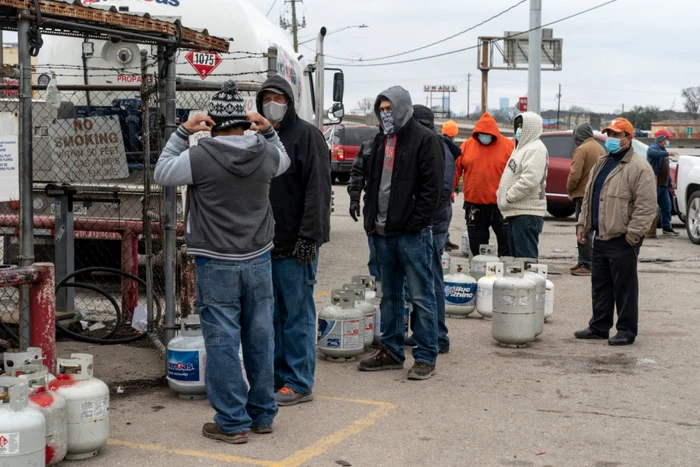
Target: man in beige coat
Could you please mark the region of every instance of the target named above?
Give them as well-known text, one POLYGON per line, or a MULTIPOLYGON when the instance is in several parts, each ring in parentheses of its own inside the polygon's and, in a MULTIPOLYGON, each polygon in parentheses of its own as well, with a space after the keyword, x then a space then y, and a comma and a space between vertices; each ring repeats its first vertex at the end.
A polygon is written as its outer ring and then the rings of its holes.
POLYGON ((586 189, 577 226, 578 241, 584 243, 588 241, 588 234, 594 233, 592 261, 592 296, 593 314, 588 328, 575 332, 575 337, 581 339, 607 339, 610 345, 628 345, 634 343, 638 329, 638 288, 637 262, 644 235, 655 217, 657 209, 655 174, 643 156, 635 153, 631 145, 634 133, 632 124, 624 118, 615 118, 602 132, 607 133, 606 148, 608 153, 595 164, 586 189), (615 306, 618 312, 617 335, 608 339, 609 332, 613 325, 615 306))
MULTIPOLYGON (((606 152, 601 145, 594 138, 593 129, 589 123, 585 123, 576 127, 573 133, 574 141, 576 148, 573 154, 572 163, 567 182, 567 191, 570 198, 575 204, 575 215, 578 222, 580 216, 583 199, 591 171, 596 163, 606 152)), ((578 243, 578 263, 570 269, 573 276, 591 276, 592 240, 590 234, 585 243, 578 243)))

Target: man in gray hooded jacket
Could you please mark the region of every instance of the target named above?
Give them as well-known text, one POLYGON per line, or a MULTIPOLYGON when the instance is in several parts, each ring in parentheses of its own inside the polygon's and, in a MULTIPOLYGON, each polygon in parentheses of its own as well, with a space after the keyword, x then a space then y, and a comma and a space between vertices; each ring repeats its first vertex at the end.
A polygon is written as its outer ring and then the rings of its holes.
POLYGON ((202 429, 205 437, 234 444, 247 443, 247 432, 270 433, 277 410, 274 394, 274 363, 273 292, 271 262, 275 224, 269 198, 271 179, 284 173, 291 164, 286 152, 270 122, 257 113, 246 114, 244 102, 233 81, 229 81, 213 96, 209 109, 209 116, 197 115, 181 126, 173 133, 157 163, 154 174, 155 181, 166 186, 188 185, 185 218, 188 253, 195 257, 197 266, 197 311, 200 317, 208 361, 205 374, 207 396, 216 413, 213 423, 206 423, 202 429), (213 138, 202 139, 197 146, 187 149, 188 135, 203 130, 211 130, 213 138), (238 348, 241 344, 250 391, 242 374, 238 348), (243 135, 246 129, 259 130, 257 135, 243 135))

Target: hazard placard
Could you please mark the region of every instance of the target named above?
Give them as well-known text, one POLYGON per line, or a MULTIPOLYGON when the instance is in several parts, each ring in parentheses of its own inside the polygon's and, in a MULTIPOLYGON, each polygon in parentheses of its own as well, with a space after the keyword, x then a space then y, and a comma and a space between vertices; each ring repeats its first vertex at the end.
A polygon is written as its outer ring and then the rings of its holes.
POLYGON ((215 52, 194 51, 194 50, 188 53, 185 58, 191 65, 200 77, 203 81, 221 64, 222 60, 221 56, 215 52))

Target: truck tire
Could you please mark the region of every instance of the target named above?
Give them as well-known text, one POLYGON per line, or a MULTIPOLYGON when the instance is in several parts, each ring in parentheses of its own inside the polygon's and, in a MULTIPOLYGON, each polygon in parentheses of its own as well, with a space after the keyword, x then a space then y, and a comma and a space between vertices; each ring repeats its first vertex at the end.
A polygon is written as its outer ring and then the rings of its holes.
POLYGON ((686 227, 689 239, 693 244, 700 245, 700 191, 695 191, 690 197, 687 204, 686 223, 686 227))
POLYGON ((567 218, 575 213, 575 208, 572 206, 563 206, 549 205, 547 209, 550 214, 556 218, 567 218))

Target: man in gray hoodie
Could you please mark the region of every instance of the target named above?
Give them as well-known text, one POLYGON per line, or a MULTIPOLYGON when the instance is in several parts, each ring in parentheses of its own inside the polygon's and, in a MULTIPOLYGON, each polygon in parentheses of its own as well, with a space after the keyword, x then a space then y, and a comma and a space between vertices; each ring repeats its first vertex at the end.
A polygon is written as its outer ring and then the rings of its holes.
POLYGON ((166 186, 188 185, 185 218, 188 253, 195 257, 197 266, 197 311, 200 315, 207 356, 206 375, 207 396, 216 413, 213 423, 206 423, 202 429, 205 437, 235 444, 247 443, 247 432, 270 433, 277 410, 274 395, 274 363, 273 292, 271 262, 275 224, 269 198, 270 185, 273 178, 284 173, 291 164, 286 152, 270 122, 257 113, 246 114, 244 102, 233 81, 228 81, 210 102, 209 116, 197 115, 178 128, 172 135, 159 159, 154 172, 154 181, 166 186), (189 134, 211 129, 213 138, 201 139, 198 145, 187 149, 189 134), (243 376, 238 355, 241 344, 250 391, 243 376), (246 129, 258 130, 258 135, 243 135, 246 129))

